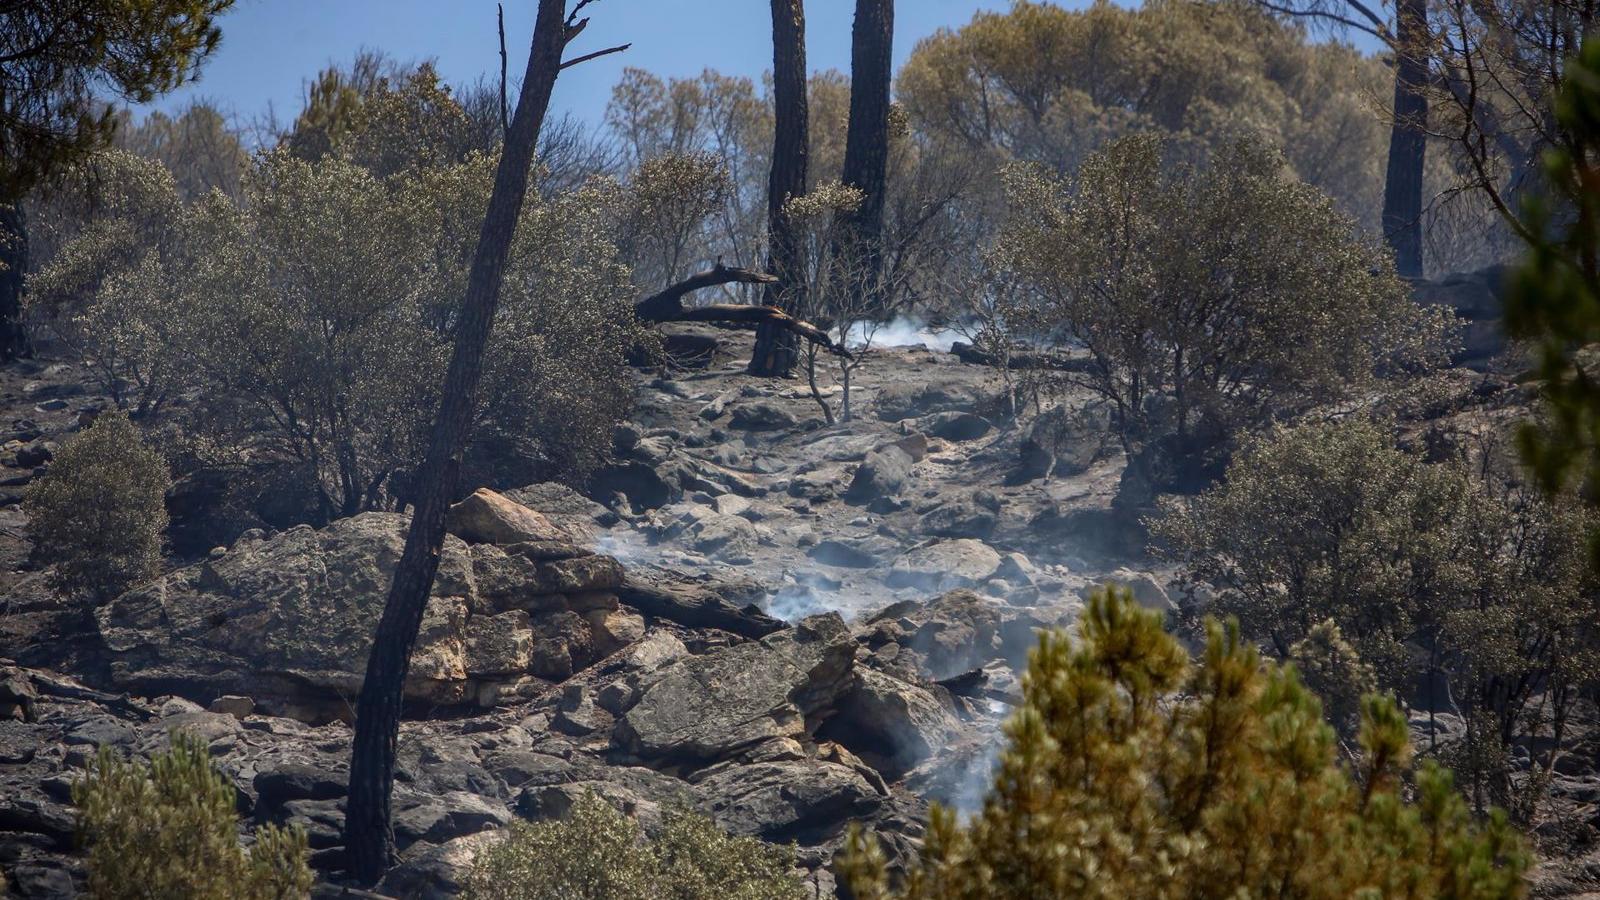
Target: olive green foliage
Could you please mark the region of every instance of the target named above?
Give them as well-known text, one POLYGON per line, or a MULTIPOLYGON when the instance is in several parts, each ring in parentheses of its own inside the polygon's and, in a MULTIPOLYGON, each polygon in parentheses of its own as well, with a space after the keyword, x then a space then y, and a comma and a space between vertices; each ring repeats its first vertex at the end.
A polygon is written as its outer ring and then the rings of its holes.
POLYGON ((656 290, 673 280, 672 261, 691 269, 706 266, 720 258, 725 264, 756 268, 764 265, 767 159, 771 149, 773 121, 770 105, 750 79, 723 75, 709 69, 697 77, 664 79, 642 69, 626 68, 614 89, 604 117, 626 165, 634 174, 640 204, 660 214, 671 210, 660 202, 670 196, 672 205, 688 200, 686 209, 713 210, 689 226, 681 215, 669 218, 668 233, 658 236, 673 252, 667 253, 649 241, 624 239, 641 288, 656 290), (651 160, 671 160, 652 167, 651 160))
POLYGON ((1376 676, 1371 666, 1361 659, 1359 653, 1344 637, 1337 624, 1330 618, 1311 628, 1303 638, 1290 647, 1288 661, 1294 664, 1304 683, 1321 698, 1328 719, 1343 737, 1353 734, 1360 721, 1361 697, 1377 691, 1376 676))
POLYGON ((128 121, 118 128, 116 145, 142 156, 160 161, 177 181, 180 196, 188 201, 216 190, 234 198, 239 195, 242 179, 249 163, 249 155, 240 134, 233 129, 218 108, 204 101, 193 101, 174 116, 153 110, 135 125, 128 121))
POLYGON ((64 442, 44 476, 34 482, 24 500, 38 559, 52 565, 52 583, 65 594, 93 601, 107 600, 155 572, 159 566, 162 535, 168 521, 163 499, 171 481, 161 456, 142 441, 139 431, 122 412, 102 413, 89 428, 64 442))
POLYGON ((1382 375, 1420 371, 1443 361, 1449 346, 1449 313, 1418 309, 1377 243, 1355 236, 1355 225, 1314 188, 1286 177, 1279 155, 1258 143, 1239 143, 1217 153, 1205 168, 1162 162, 1172 143, 1150 134, 1121 139, 1089 157, 1069 183, 1033 167, 1013 167, 1008 176, 1010 215, 998 251, 1003 274, 1022 283, 1031 303, 1011 330, 1056 337, 1085 348, 1095 365, 1065 378, 1111 402, 1120 436, 1129 448, 1170 434, 1208 446, 1234 433, 1318 405, 1372 391, 1382 375))
POLYGON ((1429 761, 1412 770, 1406 721, 1391 699, 1371 694, 1362 700, 1359 760, 1348 769, 1336 761, 1336 741, 1317 700, 1291 668, 1263 662, 1233 624, 1208 623, 1204 652, 1196 665, 1162 626, 1161 615, 1141 609, 1129 591, 1111 586, 1091 596, 1073 640, 1063 633, 1043 633, 1024 679, 1022 705, 1005 727, 1009 742, 983 810, 963 825, 950 810, 938 809, 930 823, 922 858, 901 888, 890 890, 875 843, 858 831, 853 834, 843 867, 857 898, 1212 897, 1271 896, 1297 898, 1395 897, 1499 898, 1520 896, 1529 855, 1501 812, 1475 824, 1446 771, 1429 761))
MULTIPOLYGON (((1410 692, 1419 674, 1447 678, 1467 729, 1460 747, 1450 748, 1477 804, 1512 805, 1519 818, 1529 815, 1540 792, 1511 770, 1507 757, 1516 742, 1537 741, 1536 761, 1547 771, 1566 750, 1565 722, 1575 695, 1593 685, 1600 667, 1596 629, 1600 616, 1600 587, 1588 566, 1583 539, 1593 515, 1569 499, 1545 499, 1475 473, 1459 462, 1430 463, 1395 448, 1382 426, 1355 421, 1338 424, 1309 424, 1263 436, 1248 443, 1229 465, 1225 482, 1197 498, 1169 501, 1151 532, 1212 596, 1210 610, 1238 617, 1246 636, 1268 642, 1280 657, 1304 660, 1317 687, 1329 691, 1333 713, 1348 716, 1349 683, 1362 681, 1361 667, 1370 665, 1380 687, 1410 692), (1337 625, 1339 639, 1326 631, 1328 619, 1337 625)), ((1446 708, 1445 697, 1415 696, 1428 709, 1446 708)))
POLYGON ((722 160, 709 152, 667 153, 642 160, 629 179, 629 188, 618 224, 618 243, 625 258, 630 262, 634 280, 642 293, 651 293, 685 278, 695 270, 705 266, 706 232, 712 217, 724 208, 731 185, 722 160))
POLYGON ((1334 196, 1342 209, 1375 226, 1381 194, 1386 133, 1371 100, 1383 86, 1384 68, 1347 47, 1309 41, 1303 32, 1245 4, 1165 1, 1128 8, 1103 2, 1078 11, 1043 2, 1019 2, 1006 11, 980 13, 960 30, 941 32, 919 44, 899 77, 897 93, 917 127, 980 148, 991 148, 1007 159, 1040 163, 1056 171, 1070 171, 1107 142, 1131 133, 1153 131, 1169 134, 1188 153, 1202 155, 1245 137, 1264 139, 1283 150, 1295 175, 1334 196))
POLYGON ((141 900, 148 897, 169 900, 213 900, 224 897, 240 900, 289 900, 308 896, 313 882, 306 837, 301 829, 267 826, 255 831, 253 846, 247 851, 239 845, 235 787, 211 766, 205 742, 180 732, 173 734, 170 751, 154 755, 148 764, 121 760, 111 748, 104 747, 84 778, 73 786, 73 801, 78 808, 78 836, 88 847, 89 895, 100 900, 141 900))
POLYGON ((54 0, 21 0, 0 5, 0 203, 12 203, 33 185, 108 144, 116 125, 115 104, 102 102, 108 93, 132 103, 144 103, 195 78, 201 62, 216 48, 220 35, 214 19, 233 5, 233 0, 143 0, 139 2, 65 3, 54 0))
POLYGON ((756 838, 728 836, 705 817, 683 813, 668 814, 655 838, 646 838, 634 821, 591 792, 576 802, 565 820, 513 824, 506 839, 487 850, 478 858, 463 895, 470 900, 797 900, 808 895, 794 870, 793 849, 764 843, 756 838))
MULTIPOLYGON (((448 119, 449 98, 425 71, 397 88, 374 87, 331 153, 313 162, 283 150, 262 155, 247 173, 239 202, 215 193, 186 204, 159 165, 125 157, 120 167, 126 177, 108 186, 115 214, 95 219, 34 281, 29 301, 37 317, 91 361, 118 402, 150 408, 179 393, 202 392, 207 402, 191 409, 189 429, 225 453, 264 448, 300 463, 314 479, 323 517, 352 514, 404 496, 403 468, 420 456, 493 177, 494 158, 477 153, 458 159, 447 129, 412 134, 415 144, 382 138, 434 115, 448 119)), ((622 359, 637 335, 631 311, 633 294, 609 233, 620 192, 601 185, 528 201, 519 223, 486 366, 477 448, 495 463, 484 483, 580 477, 606 452, 610 427, 625 411, 630 396, 622 359)))
POLYGON ((1600 483, 1600 386, 1594 377, 1594 346, 1600 343, 1600 40, 1587 40, 1580 55, 1568 63, 1565 87, 1556 104, 1556 116, 1569 147, 1549 153, 1544 166, 1556 201, 1535 198, 1529 201, 1527 215, 1533 240, 1528 257, 1515 274, 1507 302, 1506 323, 1512 335, 1534 343, 1548 414, 1542 422, 1527 425, 1521 438, 1525 456, 1549 489, 1556 489, 1576 476, 1592 496, 1600 483))

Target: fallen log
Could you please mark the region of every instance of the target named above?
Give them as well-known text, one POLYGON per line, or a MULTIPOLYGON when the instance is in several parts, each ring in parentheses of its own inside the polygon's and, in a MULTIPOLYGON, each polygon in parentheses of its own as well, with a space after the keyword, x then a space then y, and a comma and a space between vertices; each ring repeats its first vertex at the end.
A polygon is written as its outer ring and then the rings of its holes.
POLYGON ((822 329, 808 322, 794 318, 776 307, 738 304, 716 304, 686 309, 682 301, 685 296, 708 287, 732 283, 767 284, 777 282, 776 276, 739 267, 727 267, 719 263, 712 268, 691 276, 636 303, 634 309, 635 318, 644 323, 682 322, 729 323, 745 325, 769 324, 792 333, 837 355, 849 358, 850 354, 822 329))
POLYGON ((763 612, 753 605, 737 606, 710 590, 688 582, 678 582, 637 571, 630 571, 617 592, 622 602, 650 616, 693 628, 715 628, 752 639, 758 639, 786 628, 786 623, 763 612))
MULTIPOLYGON (((1090 357, 1055 353, 1043 353, 1019 350, 1012 353, 1006 361, 1006 367, 1013 370, 1028 369, 1041 369, 1077 373, 1087 373, 1094 370, 1094 362, 1090 357)), ((957 341, 952 343, 951 352, 966 364, 996 367, 1002 365, 999 356, 991 351, 982 350, 969 343, 957 341)))

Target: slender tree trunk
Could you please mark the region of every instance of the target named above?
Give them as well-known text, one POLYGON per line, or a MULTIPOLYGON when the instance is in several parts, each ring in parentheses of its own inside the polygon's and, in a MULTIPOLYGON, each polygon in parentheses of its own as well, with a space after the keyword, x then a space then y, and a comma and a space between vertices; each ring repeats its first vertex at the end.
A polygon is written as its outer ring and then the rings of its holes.
MULTIPOLYGON (((805 194, 807 181, 808 113, 803 0, 771 0, 774 52, 775 137, 768 189, 768 269, 779 281, 767 286, 764 303, 794 313, 804 308, 798 277, 800 249, 795 232, 783 209, 788 200, 805 194)), ((753 375, 788 376, 798 358, 798 342, 791 333, 766 324, 758 328, 753 354, 748 370, 753 375)))
POLYGON ((27 269, 29 249, 25 211, 20 200, 10 203, 0 202, 0 363, 27 355, 29 349, 22 323, 22 302, 23 280, 27 269))
POLYGON ((564 0, 540 0, 526 76, 502 153, 471 269, 438 411, 427 451, 414 479, 413 519, 374 640, 358 704, 344 836, 351 873, 364 884, 376 883, 392 860, 393 842, 390 804, 404 684, 425 606, 437 570, 443 540, 445 511, 455 492, 465 443, 475 413, 475 398, 484 352, 502 286, 506 260, 527 189, 537 141, 561 64, 561 54, 568 37, 564 0))
POLYGON ((1427 0, 1399 0, 1397 9, 1393 122, 1387 164, 1382 221, 1385 237, 1394 254, 1397 272, 1403 277, 1420 278, 1423 273, 1422 225, 1421 220, 1428 106, 1424 90, 1428 75, 1427 0))
POLYGON ((882 238, 888 162, 890 95, 892 68, 893 0, 857 0, 852 36, 852 75, 847 139, 841 181, 862 191, 862 204, 844 220, 844 240, 853 245, 846 252, 851 255, 850 264, 843 268, 853 282, 846 289, 857 294, 873 293, 863 308, 879 313, 885 298, 881 296, 882 238))

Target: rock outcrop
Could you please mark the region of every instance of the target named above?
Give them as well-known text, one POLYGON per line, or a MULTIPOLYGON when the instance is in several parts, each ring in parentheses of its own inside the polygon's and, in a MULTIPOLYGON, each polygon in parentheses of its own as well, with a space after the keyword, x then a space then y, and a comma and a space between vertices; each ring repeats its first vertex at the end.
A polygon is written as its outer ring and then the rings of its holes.
MULTIPOLYGON (((112 678, 124 688, 149 693, 180 691, 206 700, 229 693, 249 697, 268 711, 316 721, 348 714, 347 701, 358 692, 373 633, 410 520, 401 514, 373 512, 341 520, 319 531, 303 525, 273 536, 247 532, 228 550, 130 591, 96 612, 99 631, 109 652, 112 678)), ((491 492, 480 491, 450 510, 450 530, 480 543, 448 536, 413 658, 406 696, 429 705, 493 705, 573 674, 615 645, 630 623, 616 618, 624 570, 617 561, 566 542, 567 534, 540 514, 491 492)))

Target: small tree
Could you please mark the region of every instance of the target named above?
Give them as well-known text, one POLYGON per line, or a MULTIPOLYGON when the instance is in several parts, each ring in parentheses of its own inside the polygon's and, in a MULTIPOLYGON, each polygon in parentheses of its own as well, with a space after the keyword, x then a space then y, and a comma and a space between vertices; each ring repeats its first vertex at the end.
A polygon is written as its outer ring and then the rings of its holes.
POLYGON ((156 754, 147 765, 121 760, 111 748, 103 747, 85 777, 73 786, 73 801, 78 807, 78 830, 88 848, 89 894, 98 900, 117 900, 159 897, 174 900, 213 900, 222 896, 244 900, 287 900, 309 896, 313 881, 306 836, 299 828, 259 828, 249 852, 239 846, 235 787, 211 766, 205 743, 191 735, 174 733, 170 752, 156 754))
POLYGON ((565 820, 514 824, 507 839, 481 854, 468 880, 465 895, 468 900, 632 900, 796 900, 807 895, 794 870, 794 851, 747 837, 730 837, 703 816, 681 813, 668 814, 657 837, 646 840, 637 824, 595 794, 587 793, 576 802, 565 820))
MULTIPOLYGON (((845 421, 851 420, 851 375, 858 369, 887 310, 880 307, 887 292, 880 291, 878 285, 865 284, 870 269, 868 254, 862 240, 847 239, 847 218, 862 204, 861 190, 833 182, 817 187, 805 196, 790 198, 783 211, 792 233, 794 255, 782 305, 802 318, 823 322, 836 344, 854 350, 853 356, 836 356, 841 397, 840 417, 845 421)), ((817 380, 818 346, 808 343, 802 355, 810 391, 829 425, 835 422, 835 411, 822 394, 817 380)))
POLYGON ((1062 377, 1109 400, 1122 441, 1129 450, 1170 435, 1199 450, 1244 427, 1254 427, 1318 404, 1348 399, 1374 386, 1381 375, 1424 368, 1443 361, 1448 354, 1448 310, 1424 311, 1412 302, 1381 246, 1356 238, 1357 227, 1317 190, 1286 177, 1281 156, 1263 145, 1243 142, 1218 152, 1204 168, 1165 164, 1163 157, 1177 148, 1157 136, 1142 135, 1119 140, 1087 159, 1069 186, 1035 168, 1016 167, 1007 174, 1011 215, 999 248, 1005 265, 1031 293, 1039 335, 1088 352, 1092 365, 1062 377))
POLYGON ((1508 898, 1521 896, 1529 855, 1501 812, 1474 824, 1448 773, 1430 761, 1411 772, 1406 720, 1389 698, 1369 694, 1362 702, 1360 756, 1352 771, 1336 761, 1334 736, 1316 700, 1291 668, 1264 664, 1233 623, 1209 623, 1201 664, 1192 666, 1178 642, 1162 630, 1161 614, 1143 610, 1125 589, 1109 588, 1092 595, 1073 641, 1061 633, 1043 633, 1024 680, 1022 706, 1005 727, 1009 740, 984 809, 963 826, 949 810, 935 809, 920 862, 900 890, 890 891, 878 847, 858 830, 852 833, 842 868, 857 898, 1207 897, 1270 896, 1303 898, 1392 897, 1508 898), (1409 774, 1415 778, 1415 801, 1408 802, 1400 779, 1409 774))
POLYGON ((54 566, 52 581, 62 592, 96 602, 108 600, 155 572, 159 566, 162 534, 168 521, 163 499, 171 481, 161 455, 143 443, 136 427, 120 411, 101 414, 90 428, 64 442, 46 474, 30 490, 24 502, 39 559, 54 566))

